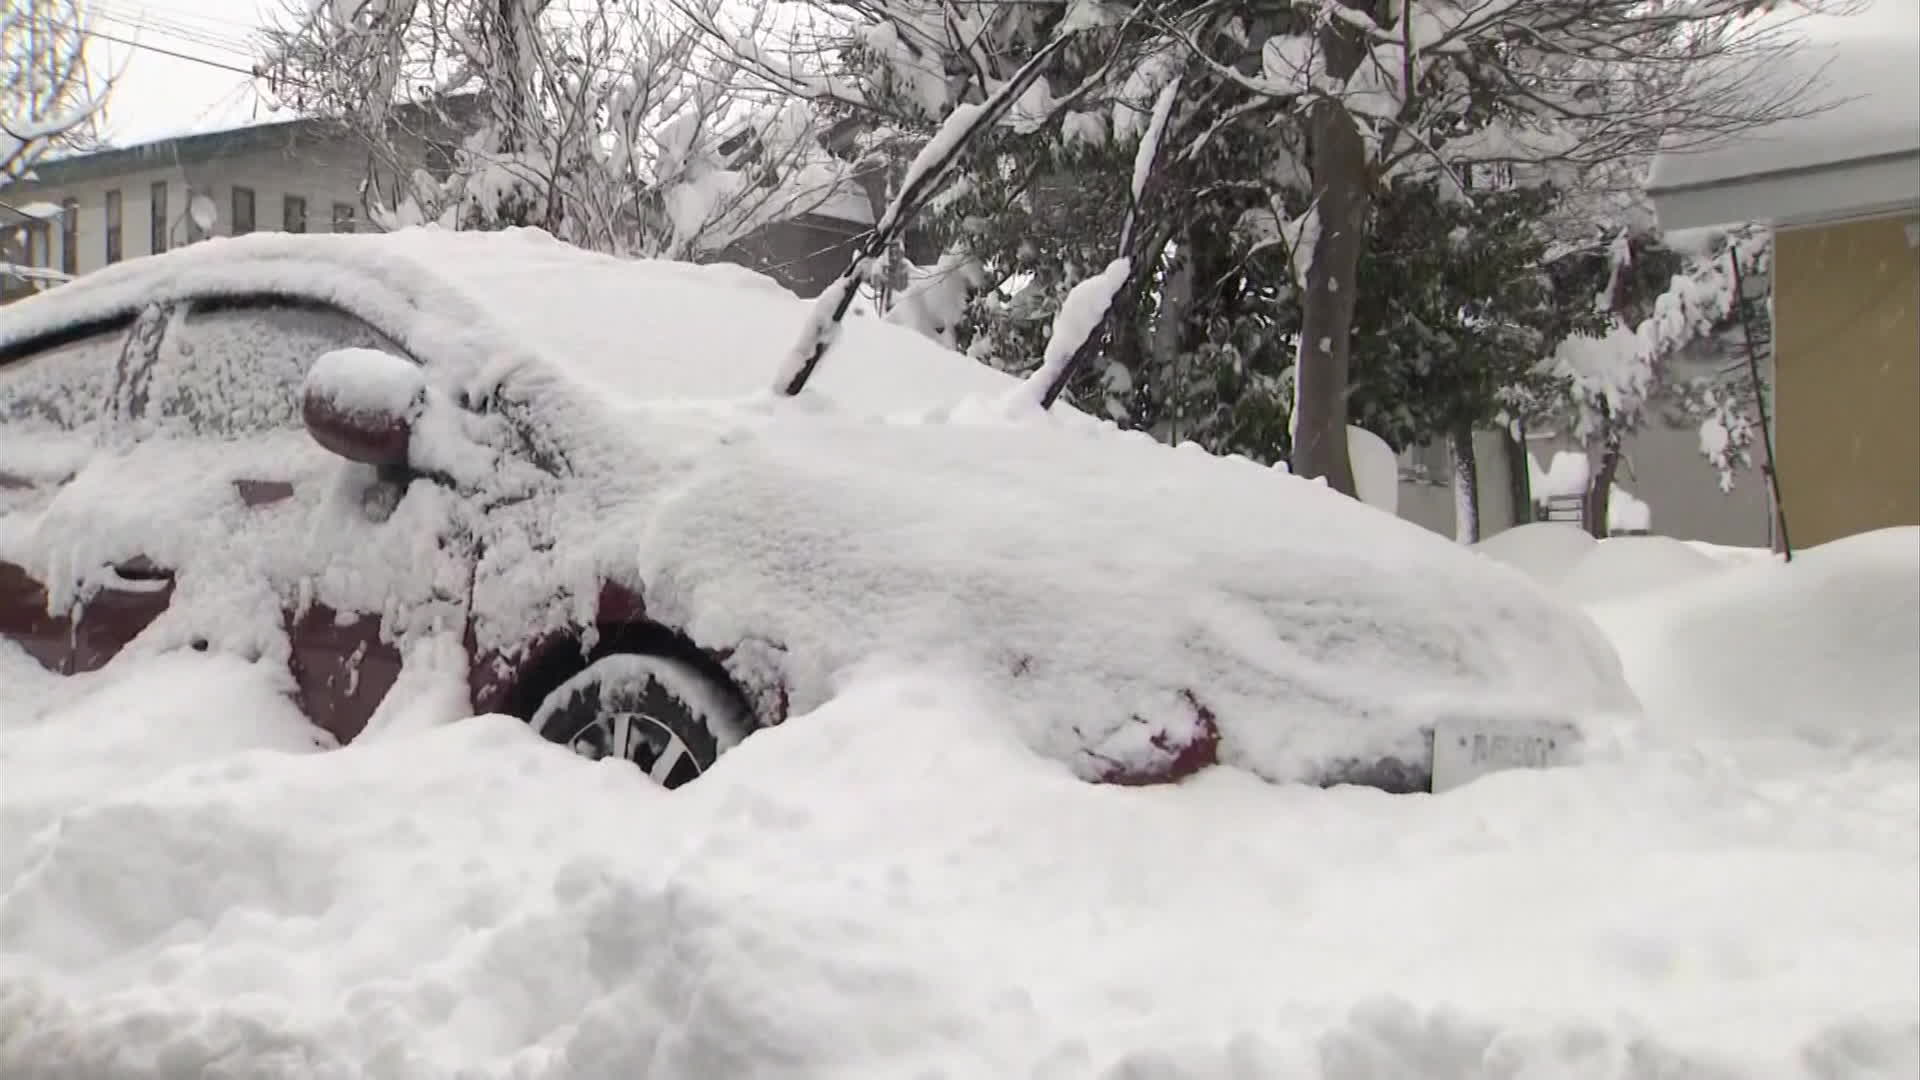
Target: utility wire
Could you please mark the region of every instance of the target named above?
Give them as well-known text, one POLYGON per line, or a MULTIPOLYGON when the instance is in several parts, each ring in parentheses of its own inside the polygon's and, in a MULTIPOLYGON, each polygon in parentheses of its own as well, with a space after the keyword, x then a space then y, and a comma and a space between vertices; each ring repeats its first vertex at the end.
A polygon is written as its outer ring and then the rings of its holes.
POLYGON ((101 8, 94 11, 93 18, 166 38, 212 48, 222 51, 244 55, 251 51, 250 45, 242 39, 221 36, 123 16, 108 9, 101 8))
MULTIPOLYGON (((257 77, 258 73, 254 70, 168 49, 131 39, 110 34, 91 28, 50 21, 49 25, 74 31, 88 36, 198 64, 251 77, 257 77)), ((294 85, 306 85, 289 80, 285 80, 294 85)))

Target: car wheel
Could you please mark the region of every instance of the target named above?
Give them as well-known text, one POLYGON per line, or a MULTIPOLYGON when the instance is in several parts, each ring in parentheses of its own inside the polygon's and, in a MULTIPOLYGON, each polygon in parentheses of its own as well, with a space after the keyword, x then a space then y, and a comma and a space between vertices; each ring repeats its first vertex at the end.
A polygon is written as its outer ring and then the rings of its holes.
POLYGON ((731 696, 687 664, 663 657, 637 654, 603 655, 547 693, 528 722, 540 735, 592 759, 616 757, 631 761, 656 782, 670 789, 695 779, 711 768, 719 755, 739 742, 748 728, 744 711, 731 696))

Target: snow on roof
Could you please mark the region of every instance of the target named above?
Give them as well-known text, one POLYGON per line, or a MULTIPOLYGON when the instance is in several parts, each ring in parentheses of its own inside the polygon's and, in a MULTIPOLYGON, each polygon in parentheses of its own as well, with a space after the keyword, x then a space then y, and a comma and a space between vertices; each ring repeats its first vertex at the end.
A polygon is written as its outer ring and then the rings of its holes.
POLYGON ((40 221, 59 217, 63 212, 59 204, 43 200, 25 202, 18 205, 0 204, 0 220, 17 218, 32 221, 40 221))
POLYGON ((1752 129, 1696 151, 1662 153, 1654 160, 1649 190, 1661 207, 1663 223, 1673 229, 1744 219, 1770 219, 1853 211, 1852 202, 1920 204, 1920 96, 1920 0, 1873 0, 1869 8, 1853 14, 1807 14, 1794 8, 1781 32, 1798 40, 1798 46, 1783 58, 1768 58, 1766 70, 1758 73, 1759 93, 1780 92, 1812 83, 1810 97, 1797 104, 1810 112, 1752 129), (1896 168, 1873 176, 1866 192, 1823 180, 1825 187, 1806 196, 1815 204, 1783 210, 1764 199, 1752 209, 1729 203, 1723 195, 1713 207, 1680 207, 1675 196, 1692 189, 1717 187, 1810 171, 1870 166, 1893 157, 1902 159, 1896 168))

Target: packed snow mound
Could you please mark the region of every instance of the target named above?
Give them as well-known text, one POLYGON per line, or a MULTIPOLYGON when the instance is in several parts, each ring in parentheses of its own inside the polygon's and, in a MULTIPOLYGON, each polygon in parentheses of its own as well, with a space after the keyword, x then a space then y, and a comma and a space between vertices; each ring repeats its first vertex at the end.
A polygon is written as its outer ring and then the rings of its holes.
POLYGON ((1375 433, 1355 426, 1348 425, 1349 452, 1357 496, 1363 503, 1390 514, 1397 514, 1399 486, 1399 461, 1391 447, 1375 433))
POLYGON ((1732 567, 1779 561, 1782 556, 1769 548, 1738 545, 1729 545, 1686 539, 1685 544, 1716 562, 1732 567))
POLYGON ((1793 561, 1760 563, 1707 576, 1691 584, 1588 609, 1611 636, 1650 715, 1724 734, 1793 738, 1840 745, 1867 744, 1910 756, 1920 749, 1920 527, 1878 530, 1796 552, 1793 561))
POLYGON ((1505 530, 1472 545, 1471 550, 1520 570, 1543 585, 1556 586, 1599 544, 1593 536, 1578 526, 1559 522, 1534 522, 1505 530))
POLYGON ((819 711, 750 738, 697 784, 665 793, 618 763, 583 761, 506 717, 484 716, 418 733, 379 732, 337 753, 302 754, 259 726, 253 676, 208 657, 124 671, 124 697, 111 701, 0 698, 0 746, 51 723, 78 729, 125 708, 127 722, 16 750, 6 775, 36 774, 37 823, 5 818, 0 879, 0 1076, 233 1076, 344 1080, 801 1077, 883 1080, 912 1076, 1210 1080, 1408 1076, 1911 1076, 1920 1064, 1920 986, 1913 981, 1920 785, 1909 762, 1820 763, 1764 783, 1722 760, 1684 754, 1547 772, 1501 773, 1437 798, 1266 785, 1221 769, 1174 788, 1084 786, 982 718, 998 707, 942 671, 866 669, 819 711), (233 731, 193 764, 133 751, 189 695, 233 731))
POLYGON ((1623 598, 1651 590, 1670 588, 1722 571, 1726 566, 1683 542, 1668 537, 1652 536, 1612 537, 1595 543, 1561 578, 1557 591, 1578 603, 1587 604, 1623 598))

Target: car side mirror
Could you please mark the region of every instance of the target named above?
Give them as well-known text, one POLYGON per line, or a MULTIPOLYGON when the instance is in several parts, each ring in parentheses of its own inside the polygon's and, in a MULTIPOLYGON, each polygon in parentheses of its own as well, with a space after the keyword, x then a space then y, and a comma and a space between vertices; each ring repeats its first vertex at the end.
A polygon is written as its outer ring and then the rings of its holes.
POLYGON ((330 351, 320 356, 309 369, 302 390, 301 412, 308 434, 325 449, 348 460, 376 466, 406 467, 415 424, 427 407, 428 387, 423 369, 415 362, 375 349, 353 348, 330 351))

